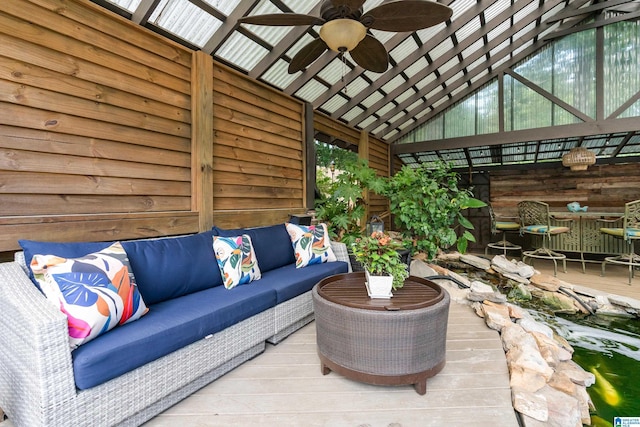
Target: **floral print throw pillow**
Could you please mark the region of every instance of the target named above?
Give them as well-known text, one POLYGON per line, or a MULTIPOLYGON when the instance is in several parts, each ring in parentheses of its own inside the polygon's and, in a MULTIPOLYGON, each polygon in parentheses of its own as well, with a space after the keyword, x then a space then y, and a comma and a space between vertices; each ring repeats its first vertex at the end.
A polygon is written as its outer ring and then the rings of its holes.
POLYGON ((250 236, 246 234, 239 236, 227 237, 213 236, 213 248, 223 280, 223 284, 227 290, 239 285, 246 284, 261 278, 261 274, 250 236))
POLYGON ((119 241, 102 250, 77 258, 69 259, 51 255, 34 254, 30 267, 46 298, 67 316, 70 342, 71 348, 75 348, 120 325, 136 320, 145 314, 148 310, 139 292, 126 253, 119 241))
POLYGON ((331 247, 327 228, 325 224, 321 224, 309 226, 298 225, 290 223, 286 223, 286 228, 291 240, 295 254, 296 264, 296 268, 301 268, 310 265, 338 261, 331 247))

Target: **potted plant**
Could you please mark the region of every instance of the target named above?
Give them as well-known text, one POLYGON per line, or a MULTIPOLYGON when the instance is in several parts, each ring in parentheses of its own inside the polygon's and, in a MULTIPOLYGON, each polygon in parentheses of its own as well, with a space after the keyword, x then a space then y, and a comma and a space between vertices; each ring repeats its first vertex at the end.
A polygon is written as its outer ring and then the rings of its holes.
POLYGON ((471 222, 463 215, 463 211, 469 208, 479 208, 487 205, 480 200, 473 198, 471 190, 458 187, 459 175, 451 170, 451 166, 442 161, 430 168, 424 164, 416 168, 406 165, 392 177, 383 179, 370 186, 373 190, 389 199, 391 212, 394 216, 395 224, 413 243, 414 250, 426 253, 429 259, 433 259, 440 249, 447 249, 455 244, 460 252, 465 253, 469 242, 475 242, 475 238, 470 231, 474 228, 471 222))
POLYGON ((370 297, 391 297, 391 289, 396 290, 402 287, 405 279, 409 276, 407 265, 402 261, 398 250, 403 248, 402 244, 394 240, 387 234, 383 232, 377 231, 368 236, 361 237, 356 239, 352 247, 356 260, 364 266, 367 279, 367 285, 370 297), (386 288, 378 289, 379 282, 386 282, 386 288), (387 276, 387 279, 379 279, 375 276, 387 276))

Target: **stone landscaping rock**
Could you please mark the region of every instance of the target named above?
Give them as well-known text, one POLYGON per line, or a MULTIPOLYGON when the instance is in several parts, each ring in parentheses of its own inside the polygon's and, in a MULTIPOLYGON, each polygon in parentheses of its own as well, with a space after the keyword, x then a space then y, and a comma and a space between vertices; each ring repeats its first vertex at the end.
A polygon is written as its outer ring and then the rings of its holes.
POLYGON ((554 373, 554 371, 543 358, 536 345, 524 345, 513 347, 507 354, 507 363, 509 367, 518 367, 518 369, 534 371, 538 373, 544 377, 545 381, 549 381, 554 373))
POLYGON ((556 313, 575 314, 578 310, 574 304, 575 300, 563 294, 556 292, 543 291, 541 299, 542 303, 543 302, 556 313))
POLYGON ((515 365, 510 371, 510 388, 515 389, 522 390, 527 392, 534 393, 546 386, 547 380, 541 373, 528 369, 523 368, 515 365))
POLYGON ((525 284, 529 284, 530 280, 526 278, 519 275, 519 274, 503 270, 499 267, 495 266, 493 266, 493 268, 496 272, 509 279, 519 283, 525 284))
POLYGON ((546 422, 549 416, 549 412, 547 402, 545 397, 524 390, 512 388, 512 401, 515 410, 534 419, 542 422, 546 422))
POLYGON ((608 299, 611 304, 617 305, 625 308, 629 308, 633 310, 637 313, 640 312, 640 301, 635 300, 631 298, 626 297, 622 296, 610 295, 609 294, 608 299))
POLYGON ((599 306, 596 310, 597 315, 598 314, 611 316, 628 317, 634 317, 634 314, 629 312, 622 307, 612 304, 604 304, 599 306))
POLYGON ((576 384, 587 387, 592 386, 595 382, 595 376, 590 372, 588 372, 581 368, 578 364, 571 360, 566 361, 561 361, 556 368, 556 371, 559 371, 565 374, 576 384))
POLYGON ((535 394, 545 397, 548 407, 548 414, 547 425, 550 427, 582 427, 582 422, 581 413, 578 400, 574 397, 553 388, 548 385, 535 394))
POLYGON ((483 303, 484 316, 485 322, 489 328, 499 331, 501 331, 504 326, 512 323, 512 322, 509 316, 509 311, 507 307, 503 305, 483 303))
POLYGON ((552 292, 557 292, 561 286, 567 284, 553 276, 547 274, 539 273, 530 277, 531 284, 541 289, 552 292))
POLYGON ((515 347, 525 345, 537 345, 535 339, 519 325, 515 323, 510 323, 512 324, 507 325, 502 329, 501 338, 502 343, 505 353, 515 347))
POLYGON ((528 301, 532 299, 532 295, 526 284, 522 283, 518 283, 517 285, 512 288, 508 295, 509 298, 514 300, 521 301, 528 301))
POLYGON ((554 333, 552 329, 548 326, 535 321, 529 318, 519 319, 517 323, 526 331, 529 332, 539 332, 551 338, 553 337, 554 333))
POLYGON ((472 255, 465 254, 460 256, 459 260, 465 263, 477 268, 485 271, 491 268, 491 262, 487 259, 472 255))

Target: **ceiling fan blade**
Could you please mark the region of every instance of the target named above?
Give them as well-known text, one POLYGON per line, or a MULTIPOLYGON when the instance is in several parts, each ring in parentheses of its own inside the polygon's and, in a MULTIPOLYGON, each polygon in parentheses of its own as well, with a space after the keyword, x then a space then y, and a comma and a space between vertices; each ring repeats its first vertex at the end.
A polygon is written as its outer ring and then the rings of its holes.
POLYGON ((389 63, 388 54, 383 44, 374 37, 368 34, 350 53, 352 58, 360 67, 374 72, 381 73, 386 71, 389 63))
POLYGON ((385 3, 369 11, 363 15, 361 22, 366 26, 373 29, 385 31, 402 32, 407 32, 414 31, 432 26, 445 21, 451 17, 453 12, 450 7, 428 0, 399 0, 385 3))
POLYGON ((272 14, 249 16, 243 17, 237 20, 239 23, 259 25, 276 26, 318 25, 322 25, 325 21, 321 18, 310 15, 291 13, 282 13, 278 14, 272 14))
POLYGON ((304 69, 322 55, 328 48, 327 44, 322 39, 318 38, 303 47, 292 59, 288 68, 288 73, 293 74, 304 69))

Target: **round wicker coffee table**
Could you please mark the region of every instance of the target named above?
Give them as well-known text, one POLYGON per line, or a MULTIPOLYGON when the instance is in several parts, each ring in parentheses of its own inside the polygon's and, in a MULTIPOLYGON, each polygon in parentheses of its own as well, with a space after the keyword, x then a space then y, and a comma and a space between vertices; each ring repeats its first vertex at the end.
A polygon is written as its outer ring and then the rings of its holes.
POLYGON ((331 276, 320 281, 313 289, 313 296, 318 349, 323 375, 333 371, 353 380, 379 385, 400 385, 413 384, 418 394, 425 395, 427 379, 438 373, 445 365, 446 338, 449 304, 449 294, 436 284, 428 280, 412 276, 407 279, 403 287, 393 293, 394 297, 387 299, 372 299, 367 295, 364 272, 356 272, 331 276))

